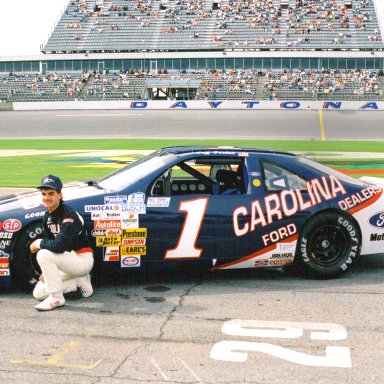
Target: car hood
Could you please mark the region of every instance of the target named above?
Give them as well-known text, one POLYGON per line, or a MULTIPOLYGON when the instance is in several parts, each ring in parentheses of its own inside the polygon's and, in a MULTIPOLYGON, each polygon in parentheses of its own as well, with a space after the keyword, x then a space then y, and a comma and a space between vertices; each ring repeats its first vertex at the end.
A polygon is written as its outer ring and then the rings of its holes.
MULTIPOLYGON (((0 211, 5 212, 19 209, 23 209, 27 210, 36 208, 40 206, 43 207, 41 199, 41 193, 37 189, 29 192, 21 192, 0 198, 0 211)), ((104 194, 106 191, 95 186, 90 182, 87 183, 83 182, 81 183, 77 183, 65 184, 62 189, 63 197, 66 202, 87 197, 95 196, 104 194)))

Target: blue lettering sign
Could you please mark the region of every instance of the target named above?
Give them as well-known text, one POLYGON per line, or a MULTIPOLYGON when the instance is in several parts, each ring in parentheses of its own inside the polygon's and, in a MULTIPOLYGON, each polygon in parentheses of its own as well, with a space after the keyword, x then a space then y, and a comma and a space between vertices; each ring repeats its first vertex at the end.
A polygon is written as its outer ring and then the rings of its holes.
POLYGON ((148 105, 149 104, 145 101, 133 101, 130 108, 135 109, 146 108, 148 105))
POLYGON ((338 102, 326 101, 328 102, 324 102, 323 107, 323 109, 327 109, 332 108, 337 109, 341 109, 342 103, 343 102, 338 102))
POLYGON ((365 104, 359 109, 373 109, 377 110, 378 108, 377 103, 375 102, 369 102, 365 104))
POLYGON ((300 102, 290 101, 286 101, 288 102, 283 102, 280 104, 280 108, 287 109, 296 109, 300 107, 300 102))
POLYGON ((243 101, 242 104, 245 104, 247 109, 253 109, 254 105, 257 105, 261 103, 258 101, 243 101))

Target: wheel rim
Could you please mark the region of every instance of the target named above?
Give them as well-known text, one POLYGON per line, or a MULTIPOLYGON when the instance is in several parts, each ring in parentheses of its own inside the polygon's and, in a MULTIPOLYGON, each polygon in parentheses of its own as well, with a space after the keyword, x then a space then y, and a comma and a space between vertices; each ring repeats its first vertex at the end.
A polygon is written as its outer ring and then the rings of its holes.
POLYGON ((343 230, 333 225, 322 225, 315 230, 309 240, 308 249, 310 257, 319 265, 324 266, 332 266, 338 263, 340 259, 342 259, 345 254, 347 248, 348 242, 343 230))

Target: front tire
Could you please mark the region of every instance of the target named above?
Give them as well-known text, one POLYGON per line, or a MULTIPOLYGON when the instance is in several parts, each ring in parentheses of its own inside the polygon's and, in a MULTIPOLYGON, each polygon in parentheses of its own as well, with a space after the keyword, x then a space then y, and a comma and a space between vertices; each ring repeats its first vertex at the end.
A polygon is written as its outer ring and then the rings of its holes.
POLYGON ((29 247, 32 242, 37 239, 42 237, 43 229, 43 221, 39 221, 33 223, 29 226, 21 233, 13 250, 12 271, 12 278, 14 285, 27 290, 30 290, 39 279, 41 272, 36 259, 36 254, 31 254, 29 247))
POLYGON ((346 272, 352 265, 355 258, 359 256, 361 245, 361 237, 359 229, 353 218, 342 213, 334 211, 321 213, 314 217, 305 225, 300 237, 296 254, 296 261, 303 266, 306 271, 320 278, 331 278, 336 277, 346 272))

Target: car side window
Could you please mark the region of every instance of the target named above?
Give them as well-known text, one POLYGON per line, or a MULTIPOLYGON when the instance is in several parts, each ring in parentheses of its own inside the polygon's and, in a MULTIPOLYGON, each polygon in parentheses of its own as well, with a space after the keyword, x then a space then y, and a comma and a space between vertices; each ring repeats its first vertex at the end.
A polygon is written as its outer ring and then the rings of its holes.
POLYGON ((243 159, 236 158, 232 159, 224 158, 210 158, 204 157, 181 162, 175 165, 162 174, 154 183, 151 190, 151 195, 156 196, 174 196, 192 194, 209 194, 216 195, 223 194, 232 195, 245 193, 244 170, 243 159))
POLYGON ((303 178, 287 169, 277 164, 267 161, 262 161, 262 168, 264 176, 264 183, 266 190, 271 192, 275 191, 284 190, 289 190, 293 189, 306 190, 306 182, 303 178))

